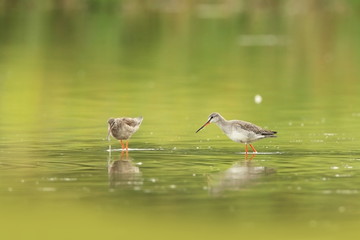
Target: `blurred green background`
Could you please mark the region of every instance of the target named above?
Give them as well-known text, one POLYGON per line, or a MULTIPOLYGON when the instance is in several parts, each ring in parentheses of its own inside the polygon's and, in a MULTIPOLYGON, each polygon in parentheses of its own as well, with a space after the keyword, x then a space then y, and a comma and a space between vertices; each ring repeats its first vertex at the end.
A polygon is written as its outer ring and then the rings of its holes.
MULTIPOLYGON (((360 2, 348 0, 228 0, 218 1, 142 0, 0 0, 0 208, 2 215, 0 236, 15 239, 48 239, 116 237, 138 238, 203 238, 212 239, 236 237, 279 239, 336 239, 357 236, 359 223, 360 143, 359 123, 360 115, 360 27, 360 2), (216 126, 210 126, 195 135, 196 130, 206 121, 209 114, 216 111, 228 119, 242 119, 280 132, 278 138, 254 143, 260 153, 250 161, 242 153, 244 147, 227 139, 216 126), (143 125, 130 141, 130 148, 153 149, 141 151, 131 151, 127 159, 118 152, 107 152, 107 119, 114 116, 144 116, 143 125), (261 102, 254 101, 257 94, 263 98, 261 102)), ((112 148, 117 150, 120 144, 112 140, 112 148)))

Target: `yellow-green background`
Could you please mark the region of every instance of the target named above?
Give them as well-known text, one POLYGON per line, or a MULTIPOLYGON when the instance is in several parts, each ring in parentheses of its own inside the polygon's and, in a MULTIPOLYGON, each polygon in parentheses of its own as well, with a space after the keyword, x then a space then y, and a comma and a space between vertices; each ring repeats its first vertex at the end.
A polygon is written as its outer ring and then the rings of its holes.
MULTIPOLYGON (((5 239, 87 239, 112 238, 145 239, 217 239, 221 238, 278 239, 338 239, 359 236, 360 124, 360 44, 360 4, 356 1, 337 0, 319 1, 306 0, 202 1, 135 1, 131 0, 35 1, 1 0, 0 8, 0 236, 5 239), (242 119, 278 131, 279 138, 260 141, 254 145, 261 154, 246 162, 243 146, 231 141, 215 126, 210 125, 197 134, 195 132, 215 110, 228 119, 242 119), (156 149, 143 151, 129 151, 128 166, 139 169, 139 174, 112 173, 107 164, 124 158, 118 151, 107 153, 107 119, 112 116, 144 116, 140 130, 131 139, 129 148, 156 149), (257 105, 253 99, 259 93, 264 101, 257 105), (237 174, 226 177, 234 169, 241 170, 237 174)), ((111 140, 112 149, 119 149, 118 142, 111 140)))

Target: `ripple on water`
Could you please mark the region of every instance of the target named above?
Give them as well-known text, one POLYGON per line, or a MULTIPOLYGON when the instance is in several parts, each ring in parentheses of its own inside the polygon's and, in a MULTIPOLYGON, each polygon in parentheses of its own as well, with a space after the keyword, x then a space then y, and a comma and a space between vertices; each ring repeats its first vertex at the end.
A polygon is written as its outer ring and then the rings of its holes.
POLYGON ((243 154, 251 156, 252 155, 275 155, 284 154, 284 152, 260 152, 252 153, 240 152, 236 152, 236 154, 240 154, 245 155, 243 154))
POLYGON ((359 194, 359 190, 349 189, 339 189, 335 190, 323 190, 322 193, 325 194, 331 194, 329 195, 333 194, 346 195, 354 195, 359 194))
MULTIPOLYGON (((157 148, 129 148, 128 151, 160 151, 164 149, 159 148, 155 149, 157 148)), ((125 150, 120 149, 112 149, 110 148, 105 151, 110 152, 121 152, 125 150)))
POLYGON ((45 192, 55 192, 56 190, 56 188, 52 187, 42 187, 38 188, 38 191, 45 192))

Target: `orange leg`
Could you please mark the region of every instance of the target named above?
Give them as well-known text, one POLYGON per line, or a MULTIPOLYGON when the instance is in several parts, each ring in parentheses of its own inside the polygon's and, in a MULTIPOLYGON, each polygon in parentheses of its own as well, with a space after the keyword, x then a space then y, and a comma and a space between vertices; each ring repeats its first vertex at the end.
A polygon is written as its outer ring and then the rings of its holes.
POLYGON ((126 151, 128 151, 128 139, 126 142, 126 151))
POLYGON ((245 154, 248 154, 248 148, 246 143, 245 146, 245 154))
POLYGON ((255 156, 257 154, 251 154, 250 158, 248 159, 248 155, 246 154, 245 156, 245 160, 247 160, 250 162, 255 156))
POLYGON ((249 144, 252 149, 254 153, 257 153, 256 149, 254 148, 252 144, 249 144))
POLYGON ((122 141, 123 140, 119 140, 119 141, 121 145, 123 151, 125 147, 122 141))

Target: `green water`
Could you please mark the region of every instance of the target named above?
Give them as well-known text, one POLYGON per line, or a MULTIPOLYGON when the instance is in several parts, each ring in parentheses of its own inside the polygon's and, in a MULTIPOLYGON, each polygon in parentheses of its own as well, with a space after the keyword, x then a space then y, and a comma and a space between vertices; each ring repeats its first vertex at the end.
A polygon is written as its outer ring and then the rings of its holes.
POLYGON ((149 1, 145 4, 134 1, 85 1, 74 3, 63 1, 26 4, 15 1, 1 1, 0 8, 0 235, 2 239, 97 239, 101 238, 156 239, 221 239, 227 238, 272 239, 339 239, 359 236, 360 210, 360 123, 360 56, 359 5, 354 1, 330 1, 315 4, 311 1, 259 1, 201 2, 175 1, 163 2, 149 1), (260 154, 245 156, 243 146, 228 139, 216 125, 210 125, 195 135, 196 130, 206 121, 209 114, 216 111, 228 119, 242 119, 279 132, 278 137, 253 143, 260 154), (145 117, 140 130, 131 138, 129 156, 120 153, 118 141, 110 141, 112 152, 106 139, 108 117, 145 117), (260 103, 255 102, 255 95, 263 97, 260 103))

